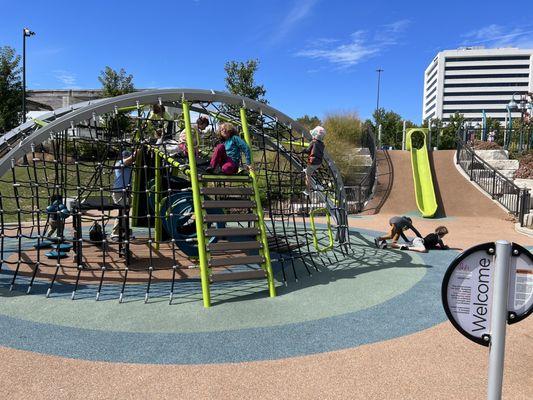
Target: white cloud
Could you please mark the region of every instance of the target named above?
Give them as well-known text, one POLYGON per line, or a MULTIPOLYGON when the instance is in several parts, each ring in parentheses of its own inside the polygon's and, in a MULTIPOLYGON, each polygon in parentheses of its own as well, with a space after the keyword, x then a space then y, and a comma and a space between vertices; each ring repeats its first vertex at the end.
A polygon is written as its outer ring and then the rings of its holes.
POLYGON ((521 27, 507 27, 495 24, 491 24, 476 30, 471 31, 461 36, 466 40, 461 44, 468 45, 484 45, 488 47, 510 47, 533 48, 533 30, 531 26, 521 27))
POLYGON ((279 41, 285 37, 295 25, 305 19, 311 13, 312 9, 319 0, 296 0, 293 5, 292 9, 288 13, 281 23, 277 28, 277 31, 273 34, 271 38, 271 42, 274 43, 279 41))
POLYGON ((359 30, 351 34, 347 42, 339 44, 340 40, 327 38, 319 38, 308 44, 307 47, 295 53, 296 56, 309 58, 319 60, 323 60, 340 68, 347 68, 355 65, 364 60, 377 55, 390 46, 397 45, 400 37, 410 23, 408 20, 400 20, 393 23, 381 26, 374 32, 359 30))
POLYGON ((65 70, 54 70, 53 72, 56 79, 63 85, 65 89, 76 88, 77 79, 75 74, 65 70))

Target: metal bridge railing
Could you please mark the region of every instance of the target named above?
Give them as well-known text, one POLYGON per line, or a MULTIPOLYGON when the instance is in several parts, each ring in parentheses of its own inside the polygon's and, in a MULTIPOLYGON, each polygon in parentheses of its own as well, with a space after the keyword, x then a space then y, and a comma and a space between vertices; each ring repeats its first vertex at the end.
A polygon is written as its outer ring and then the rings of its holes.
POLYGON ((474 149, 462 140, 459 134, 457 141, 456 163, 468 174, 470 180, 474 182, 512 214, 516 216, 522 227, 525 221, 525 216, 529 211, 531 204, 531 196, 528 189, 521 188, 512 181, 499 172, 475 153, 474 149))

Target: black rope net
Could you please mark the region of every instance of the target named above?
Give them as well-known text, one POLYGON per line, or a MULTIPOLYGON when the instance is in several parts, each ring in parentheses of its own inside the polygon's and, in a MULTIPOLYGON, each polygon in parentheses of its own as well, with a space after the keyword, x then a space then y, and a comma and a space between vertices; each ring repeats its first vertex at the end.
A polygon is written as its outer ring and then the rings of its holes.
MULTIPOLYGON (((160 102, 119 109, 84 120, 72 121, 69 128, 52 133, 43 143, 32 143, 31 150, 20 159, 11 161, 11 170, 0 179, 0 271, 11 288, 23 284, 29 294, 36 281, 45 282, 47 296, 59 285, 73 285, 72 298, 80 285, 96 285, 97 299, 105 284, 114 284, 122 297, 127 285, 142 285, 146 299, 154 283, 165 285, 172 296, 178 281, 198 279, 196 237, 187 152, 182 141, 185 125, 181 102, 160 102), (131 166, 125 165, 124 158, 133 159, 131 166), (132 179, 123 172, 129 167, 132 179)), ((303 170, 308 156, 303 152, 310 140, 275 117, 247 109, 247 118, 252 141, 252 151, 264 213, 272 262, 282 281, 298 278, 302 271, 308 274, 317 269, 317 264, 330 265, 338 260, 335 251, 323 251, 331 247, 327 227, 313 228, 309 216, 319 219, 327 214, 332 216, 335 245, 345 252, 348 241, 343 194, 329 165, 325 163, 313 174, 311 194, 304 194, 306 187, 303 170)), ((207 126, 192 125, 199 174, 204 173, 214 148, 218 142, 217 129, 220 123, 230 122, 242 132, 239 107, 218 102, 191 102, 192 122, 201 117, 208 119, 207 126)), ((0 152, 2 156, 42 126, 34 125, 0 142, 0 152)), ((246 186, 241 181, 214 180, 206 184, 213 187, 246 186)), ((211 199, 230 198, 222 192, 211 199)), ((245 226, 251 222, 236 222, 235 226, 245 226)))

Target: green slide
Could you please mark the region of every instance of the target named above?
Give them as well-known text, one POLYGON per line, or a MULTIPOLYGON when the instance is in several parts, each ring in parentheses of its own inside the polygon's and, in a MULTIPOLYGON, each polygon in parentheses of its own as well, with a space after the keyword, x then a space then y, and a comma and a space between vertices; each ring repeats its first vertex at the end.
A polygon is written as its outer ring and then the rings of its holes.
POLYGON ((411 152, 411 159, 413 174, 416 201, 418 208, 424 217, 434 217, 438 207, 433 183, 431 169, 429 161, 428 150, 426 139, 429 130, 425 128, 414 128, 407 130, 406 136, 406 149, 411 152))

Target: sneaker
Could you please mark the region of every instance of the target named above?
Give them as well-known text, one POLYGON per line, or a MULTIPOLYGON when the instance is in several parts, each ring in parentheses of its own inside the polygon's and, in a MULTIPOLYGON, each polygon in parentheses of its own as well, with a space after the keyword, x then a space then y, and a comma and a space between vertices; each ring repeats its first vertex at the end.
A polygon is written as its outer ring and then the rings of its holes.
POLYGON ((380 249, 387 249, 388 245, 386 241, 382 241, 380 245, 379 246, 380 249))
POLYGON ((407 245, 401 245, 400 248, 400 250, 408 250, 409 249, 407 245))
POLYGON ((376 248, 379 248, 380 246, 380 244, 378 238, 374 238, 374 243, 376 248))

